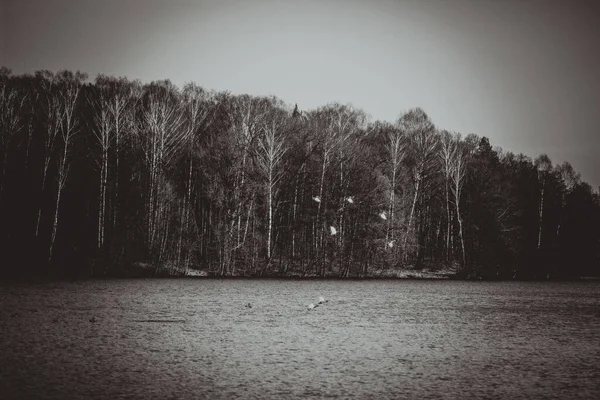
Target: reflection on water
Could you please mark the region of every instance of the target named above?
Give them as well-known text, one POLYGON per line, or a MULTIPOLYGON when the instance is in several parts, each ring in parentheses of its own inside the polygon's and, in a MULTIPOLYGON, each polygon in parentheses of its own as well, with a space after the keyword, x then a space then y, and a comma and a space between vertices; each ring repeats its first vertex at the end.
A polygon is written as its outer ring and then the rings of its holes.
POLYGON ((348 282, 312 281, 127 280, 0 286, 0 398, 112 399, 129 398, 304 398, 308 397, 399 398, 600 398, 600 283, 510 283, 391 281, 348 282), (309 312, 306 306, 322 295, 330 301, 309 312))

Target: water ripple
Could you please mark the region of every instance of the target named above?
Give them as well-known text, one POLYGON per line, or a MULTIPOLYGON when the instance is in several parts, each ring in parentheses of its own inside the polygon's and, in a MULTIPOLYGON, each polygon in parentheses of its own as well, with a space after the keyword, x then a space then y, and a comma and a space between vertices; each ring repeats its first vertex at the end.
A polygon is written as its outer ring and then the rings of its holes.
POLYGON ((389 398, 600 398, 600 285, 593 283, 542 284, 530 283, 403 282, 328 282, 169 280, 127 280, 0 286, 0 398, 80 399, 185 398, 389 398), (311 312, 305 308, 321 295, 331 300, 311 312))

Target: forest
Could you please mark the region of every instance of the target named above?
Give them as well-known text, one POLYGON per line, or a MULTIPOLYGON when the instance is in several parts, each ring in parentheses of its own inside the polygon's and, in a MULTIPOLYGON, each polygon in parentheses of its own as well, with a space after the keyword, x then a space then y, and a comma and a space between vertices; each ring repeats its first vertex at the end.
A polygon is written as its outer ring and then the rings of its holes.
POLYGON ((4 66, 0 71, 0 271, 2 277, 174 276, 191 275, 361 278, 393 275, 404 270, 447 270, 460 279, 566 279, 600 275, 600 193, 584 182, 569 163, 555 164, 544 153, 534 158, 493 147, 486 137, 443 130, 420 108, 401 111, 395 123, 372 121, 365 112, 350 105, 332 103, 313 110, 300 110, 275 97, 259 97, 211 91, 191 83, 180 88, 167 80, 148 83, 101 75, 91 81, 85 73, 65 71, 15 75, 4 66))

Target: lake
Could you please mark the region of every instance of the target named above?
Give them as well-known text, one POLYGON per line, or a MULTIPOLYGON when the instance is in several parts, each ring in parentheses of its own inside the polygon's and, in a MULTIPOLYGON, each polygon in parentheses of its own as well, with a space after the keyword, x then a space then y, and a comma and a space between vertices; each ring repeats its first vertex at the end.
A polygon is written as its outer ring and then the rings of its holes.
POLYGON ((600 398, 600 282, 533 283, 529 282, 214 280, 191 279, 143 279, 0 285, 0 399, 140 399, 329 398, 469 398, 540 399, 600 398), (307 305, 322 296, 330 301, 308 312, 307 305))

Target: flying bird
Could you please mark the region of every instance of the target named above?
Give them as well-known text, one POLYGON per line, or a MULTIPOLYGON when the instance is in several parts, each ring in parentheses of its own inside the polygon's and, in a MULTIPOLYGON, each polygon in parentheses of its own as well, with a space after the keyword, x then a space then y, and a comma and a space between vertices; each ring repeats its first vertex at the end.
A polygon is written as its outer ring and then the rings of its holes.
POLYGON ((381 219, 386 220, 387 220, 387 216, 385 212, 381 212, 379 215, 381 219))
POLYGON ((320 197, 318 196, 313 196, 312 198, 315 202, 320 203, 321 201, 320 197))
POLYGON ((354 202, 353 198, 350 196, 346 198, 346 201, 351 204, 355 203, 354 202))
POLYGON ((337 233, 337 231, 335 227, 331 226, 330 227, 330 231, 331 235, 336 235, 337 233))

